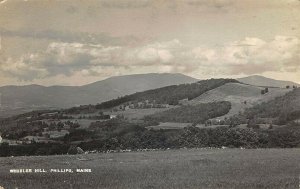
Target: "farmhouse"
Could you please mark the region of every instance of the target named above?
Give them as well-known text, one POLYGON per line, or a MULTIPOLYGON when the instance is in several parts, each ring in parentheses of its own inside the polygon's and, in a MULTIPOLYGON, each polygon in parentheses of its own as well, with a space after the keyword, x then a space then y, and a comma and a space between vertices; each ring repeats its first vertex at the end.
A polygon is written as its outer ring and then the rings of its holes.
POLYGON ((117 115, 110 115, 110 119, 118 118, 117 117, 117 115))

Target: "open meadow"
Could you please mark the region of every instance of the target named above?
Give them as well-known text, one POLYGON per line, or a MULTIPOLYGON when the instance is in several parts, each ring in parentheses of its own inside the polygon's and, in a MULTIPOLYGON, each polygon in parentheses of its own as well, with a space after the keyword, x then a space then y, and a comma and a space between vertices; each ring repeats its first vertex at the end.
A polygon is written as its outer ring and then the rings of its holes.
POLYGON ((153 151, 143 152, 109 153, 74 155, 50 156, 22 157, 14 157, 0 158, 0 185, 6 189, 16 188, 21 189, 39 189, 56 188, 54 189, 77 188, 128 188, 132 189, 137 188, 226 188, 252 188, 299 188, 300 158, 300 149, 181 149, 179 150, 153 151), (48 173, 9 173, 9 169, 45 169, 48 173), (49 173, 49 169, 72 169, 74 173, 49 173), (91 169, 92 173, 75 173, 77 169, 91 169))

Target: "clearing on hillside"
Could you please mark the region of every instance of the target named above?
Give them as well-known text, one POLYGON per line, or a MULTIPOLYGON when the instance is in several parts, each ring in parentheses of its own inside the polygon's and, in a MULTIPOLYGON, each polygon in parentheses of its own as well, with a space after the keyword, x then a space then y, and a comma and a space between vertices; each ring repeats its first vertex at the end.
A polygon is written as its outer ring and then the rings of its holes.
POLYGON ((223 101, 227 101, 231 103, 231 109, 228 114, 222 116, 215 119, 221 119, 232 116, 241 112, 246 108, 250 107, 257 104, 271 100, 279 96, 282 96, 293 89, 277 88, 268 88, 268 92, 264 94, 260 92, 266 88, 256 86, 239 83, 227 83, 223 85, 212 90, 206 92, 193 100, 189 101, 190 104, 194 104, 214 102, 223 101))

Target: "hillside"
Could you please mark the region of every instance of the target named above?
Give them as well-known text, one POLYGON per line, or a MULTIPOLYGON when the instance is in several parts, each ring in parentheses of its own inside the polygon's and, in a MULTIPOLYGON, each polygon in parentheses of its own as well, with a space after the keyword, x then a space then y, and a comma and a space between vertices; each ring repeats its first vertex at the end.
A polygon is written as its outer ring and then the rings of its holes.
POLYGON ((261 90, 263 90, 266 88, 238 83, 228 83, 212 90, 210 90, 189 102, 191 104, 208 103, 212 102, 225 101, 231 102, 231 109, 229 113, 219 118, 228 117, 237 114, 241 111, 254 105, 274 99, 276 97, 281 96, 293 89, 277 88, 268 88, 269 92, 265 94, 261 95, 261 90))
POLYGON ((249 109, 245 112, 245 115, 249 118, 253 118, 254 116, 260 118, 277 118, 276 122, 279 124, 286 124, 287 122, 295 120, 300 119, 300 88, 298 88, 282 96, 278 97, 270 101, 259 104, 249 109))
MULTIPOLYGON (((209 80, 203 80, 195 83, 189 84, 173 85, 156 89, 148 90, 143 92, 139 92, 95 105, 87 105, 61 110, 36 111, 13 117, 6 119, 0 124, 0 128, 14 139, 25 137, 28 135, 36 135, 41 133, 45 127, 52 127, 55 131, 54 125, 56 125, 59 130, 58 122, 54 124, 52 120, 57 120, 57 122, 64 120, 64 122, 71 121, 73 122, 78 119, 83 120, 89 123, 99 121, 106 119, 110 119, 110 115, 123 117, 130 110, 134 110, 134 112, 138 112, 143 109, 145 110, 142 117, 167 110, 172 107, 182 105, 181 101, 185 103, 193 99, 206 92, 221 86, 227 83, 237 82, 236 80, 230 79, 211 79, 209 80)), ((209 113, 200 118, 202 119, 196 118, 190 121, 202 122, 209 118, 220 116, 228 112, 230 105, 224 105, 224 110, 218 109, 218 103, 212 103, 205 106, 200 106, 195 109, 188 107, 180 108, 174 110, 177 115, 181 114, 183 112, 187 113, 190 112, 194 118, 198 112, 204 112, 209 113), (186 109, 192 109, 189 111, 186 109), (220 110, 219 112, 214 110, 220 110)), ((190 118, 180 118, 186 120, 190 118)))
POLYGON ((284 87, 289 86, 291 87, 295 85, 296 86, 300 86, 300 84, 293 82, 289 81, 285 81, 272 79, 265 77, 257 75, 252 75, 254 76, 250 76, 242 78, 236 79, 239 81, 243 83, 258 86, 264 86, 273 87, 277 87, 286 88, 284 87))
POLYGON ((113 77, 87 85, 81 86, 54 86, 46 87, 38 85, 16 86, 8 86, 0 87, 0 93, 3 95, 1 100, 3 109, 28 108, 28 110, 37 109, 41 107, 45 109, 50 107, 61 108, 72 107, 77 105, 90 104, 94 104, 137 92, 158 88, 166 86, 187 83, 191 83, 197 81, 196 79, 180 74, 136 74, 138 75, 133 75, 113 77))
MULTIPOLYGON (((0 87, 1 98, 0 117, 8 117, 8 116, 26 112, 33 110, 46 109, 67 108, 87 104, 95 104, 111 100, 122 96, 144 91, 163 87, 172 85, 176 85, 186 83, 192 83, 197 81, 196 79, 180 74, 157 74, 153 73, 151 74, 141 74, 122 76, 113 77, 83 86, 53 86, 47 87, 38 85, 16 86, 8 86, 0 87)), ((260 76, 250 76, 248 77, 238 79, 238 81, 251 85, 261 86, 281 87, 284 88, 288 85, 290 86, 297 85, 296 83, 271 79, 260 76)), ((210 99, 212 99, 220 94, 213 92, 219 92, 217 91, 212 91, 210 99)), ((234 98, 238 97, 240 95, 236 95, 234 98)), ((248 91, 245 87, 243 90, 248 91)), ((239 112, 238 108, 235 112, 239 112)), ((244 93, 241 89, 240 92, 244 93)), ((255 88, 254 86, 250 88, 255 88)), ((235 107, 234 105, 232 111, 235 107)), ((260 89, 255 90, 259 91, 260 89)))
POLYGON ((189 84, 174 85, 160 88, 137 93, 108 101, 102 103, 95 106, 98 109, 102 109, 111 108, 123 104, 127 102, 135 102, 148 101, 157 104, 162 104, 175 105, 180 104, 182 100, 186 102, 191 100, 197 97, 206 92, 221 86, 227 83, 237 83, 238 81, 231 79, 211 79, 207 80, 202 80, 195 83, 189 84))
POLYGON ((148 120, 158 122, 166 122, 183 123, 187 123, 189 122, 195 124, 203 124, 209 119, 221 116, 228 113, 231 108, 231 104, 228 102, 221 101, 219 102, 215 102, 202 104, 194 105, 186 105, 176 108, 171 109, 161 112, 156 113, 152 115, 146 116, 145 119, 148 120))

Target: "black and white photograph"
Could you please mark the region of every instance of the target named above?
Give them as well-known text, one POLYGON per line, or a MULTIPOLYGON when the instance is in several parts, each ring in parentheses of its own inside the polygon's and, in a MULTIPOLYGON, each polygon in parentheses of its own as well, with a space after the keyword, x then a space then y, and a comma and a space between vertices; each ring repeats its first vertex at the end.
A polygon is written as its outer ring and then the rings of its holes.
POLYGON ((300 189, 300 0, 0 0, 0 189, 292 189, 300 189))

